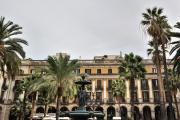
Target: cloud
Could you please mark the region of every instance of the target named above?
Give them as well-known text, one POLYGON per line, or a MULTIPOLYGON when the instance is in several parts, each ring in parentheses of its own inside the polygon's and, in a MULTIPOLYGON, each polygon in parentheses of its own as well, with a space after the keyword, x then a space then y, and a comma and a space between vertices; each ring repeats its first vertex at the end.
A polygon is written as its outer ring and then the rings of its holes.
POLYGON ((115 54, 119 54, 120 51, 126 52, 130 52, 132 51, 136 54, 138 54, 146 58, 147 41, 147 37, 144 37, 140 23, 142 18, 141 14, 146 10, 144 9, 155 6, 159 6, 164 8, 165 13, 168 17, 172 25, 179 21, 180 16, 176 13, 180 10, 179 6, 180 2, 179 0, 168 1, 170 0, 153 0, 149 1, 139 0, 112 0, 114 1, 106 0, 12 0, 14 1, 6 0, 2 0, 1 3, 0 14, 6 17, 7 20, 11 20, 18 24, 22 26, 24 32, 23 37, 29 41, 29 47, 26 47, 27 57, 30 57, 34 59, 45 59, 48 55, 52 55, 58 52, 68 52, 73 58, 77 58, 80 56, 91 59, 94 55, 115 54))

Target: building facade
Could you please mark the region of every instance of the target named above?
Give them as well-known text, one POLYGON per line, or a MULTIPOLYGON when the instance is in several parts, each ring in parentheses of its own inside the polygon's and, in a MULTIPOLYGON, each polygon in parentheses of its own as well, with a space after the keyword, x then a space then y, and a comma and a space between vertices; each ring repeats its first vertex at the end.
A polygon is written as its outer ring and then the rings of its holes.
MULTIPOLYGON (((126 93, 125 97, 121 99, 121 101, 116 100, 113 95, 111 90, 112 86, 112 81, 118 79, 121 71, 119 62, 122 58, 117 55, 106 55, 102 56, 95 56, 94 59, 88 60, 79 60, 79 63, 81 63, 81 67, 76 70, 76 74, 78 75, 86 73, 90 76, 86 79, 91 80, 92 84, 88 91, 88 101, 86 106, 87 110, 101 111, 105 113, 105 119, 109 119, 113 116, 120 116, 124 118, 130 118, 131 114, 130 95, 130 84, 129 80, 125 80, 126 88, 126 93)), ((159 118, 160 112, 159 113, 160 107, 159 105, 160 101, 158 87, 157 72, 156 67, 150 59, 144 59, 143 63, 147 72, 146 71, 145 79, 139 79, 135 80, 134 100, 135 106, 134 110, 135 112, 135 116, 138 120, 142 119, 149 120, 153 119, 154 120, 159 118)), ((13 102, 16 97, 15 90, 17 86, 22 79, 22 78, 27 76, 33 73, 37 69, 41 69, 43 73, 48 64, 46 60, 34 60, 28 59, 22 61, 19 77, 18 75, 15 80, 11 83, 6 79, 0 81, 0 89, 1 93, 0 104, 0 118, 6 118, 3 120, 8 120, 11 115, 10 110, 13 104, 13 102)), ((62 100, 61 111, 69 111, 74 110, 78 107, 75 100, 70 100, 63 96, 62 100)), ((44 106, 40 104, 36 104, 36 111, 37 115, 41 115, 44 111, 44 106)), ((55 107, 56 104, 50 104, 48 108, 47 113, 54 114, 56 110, 55 107)), ((174 115, 176 118, 176 110, 173 102, 174 110, 174 115)), ((167 112, 169 109, 168 104, 166 101, 166 106, 167 112)), ((167 67, 172 68, 172 64, 167 67)), ((168 97, 168 95, 165 96, 168 97)), ((179 103, 179 97, 178 100, 179 103)), ((38 97, 37 100, 38 102, 38 97)))

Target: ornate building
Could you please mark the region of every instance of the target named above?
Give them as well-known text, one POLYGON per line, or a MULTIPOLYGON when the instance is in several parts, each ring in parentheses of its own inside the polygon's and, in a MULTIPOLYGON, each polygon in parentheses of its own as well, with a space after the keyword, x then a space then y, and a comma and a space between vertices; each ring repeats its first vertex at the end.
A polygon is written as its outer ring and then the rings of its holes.
MULTIPOLYGON (((103 56, 95 56, 94 59, 88 60, 79 60, 82 66, 76 70, 77 75, 80 74, 85 73, 89 74, 88 79, 92 81, 92 85, 88 92, 89 98, 88 96, 87 110, 92 110, 101 111, 105 113, 105 119, 109 119, 112 116, 120 116, 125 118, 130 117, 131 113, 130 96, 130 91, 129 80, 126 80, 126 88, 127 88, 125 97, 119 102, 113 97, 111 89, 112 87, 112 81, 118 78, 121 71, 120 66, 119 60, 123 58, 117 55, 105 55, 103 56)), ((157 71, 155 66, 150 59, 144 59, 143 63, 147 72, 144 79, 135 81, 135 90, 134 95, 135 109, 135 117, 147 120, 156 119, 159 115, 159 109, 160 111, 159 102, 159 96, 157 76, 157 71)), ((22 60, 22 64, 19 76, 17 76, 15 80, 11 83, 7 80, 1 80, 0 83, 1 98, 0 99, 0 118, 5 117, 5 120, 8 120, 8 117, 11 115, 10 110, 14 100, 17 96, 14 92, 17 86, 23 77, 27 76, 33 73, 35 69, 40 68, 43 73, 47 66, 47 62, 44 60, 34 60, 28 59, 23 61, 22 60), (11 84, 10 88, 7 87, 11 84), (11 96, 8 99, 7 96, 11 96)), ((78 107, 75 101, 69 100, 65 97, 63 97, 60 111, 74 110, 78 107)), ((36 110, 37 115, 41 115, 44 111, 44 107, 37 103, 36 110)), ((50 104, 47 113, 54 114, 55 112, 55 104, 50 104)), ((169 109, 168 104, 166 104, 167 112, 169 109)), ((168 67, 170 68, 173 66, 169 65, 168 67)), ((174 112, 175 117, 176 116, 176 112, 174 112)), ((178 101, 179 103, 179 98, 178 101)))

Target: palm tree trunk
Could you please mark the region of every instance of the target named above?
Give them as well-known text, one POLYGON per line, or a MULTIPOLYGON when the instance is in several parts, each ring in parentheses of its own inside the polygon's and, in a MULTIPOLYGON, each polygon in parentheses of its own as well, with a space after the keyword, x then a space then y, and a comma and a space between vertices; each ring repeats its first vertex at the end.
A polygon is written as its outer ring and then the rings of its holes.
POLYGON ((156 59, 157 74, 158 81, 159 85, 158 83, 159 87, 160 99, 161 115, 161 120, 167 120, 167 116, 165 110, 166 112, 165 105, 165 97, 164 86, 162 76, 161 68, 161 64, 159 55, 158 44, 156 39, 155 44, 154 48, 155 46, 157 61, 156 59))
MULTIPOLYGON (((12 85, 12 81, 13 80, 9 79, 9 83, 6 96, 5 99, 6 104, 10 104, 8 102, 11 90, 12 85)), ((8 105, 5 105, 4 110, 4 115, 5 117, 7 106, 8 105)))
POLYGON ((57 99, 56 110, 56 120, 58 120, 59 116, 59 111, 60 113, 59 109, 60 111, 60 102, 61 98, 60 100, 61 96, 61 89, 62 91, 61 87, 58 87, 57 95, 58 95, 57 99))
POLYGON ((159 93, 160 97, 160 101, 161 113, 161 120, 166 120, 167 119, 166 115, 167 117, 165 110, 166 112, 165 105, 165 98, 164 87, 162 78, 161 74, 161 70, 160 67, 157 67, 158 70, 157 70, 159 85, 159 91, 160 95, 159 93))
POLYGON ((44 117, 46 117, 47 109, 48 105, 49 104, 45 103, 45 108, 44 113, 44 117))
POLYGON ((24 94, 23 105, 23 109, 22 113, 21 120, 24 120, 26 111, 26 102, 27 92, 25 90, 24 94))
POLYGON ((133 77, 131 77, 130 84, 130 89, 131 93, 130 91, 131 95, 131 102, 130 100, 131 104, 131 120, 134 120, 134 92, 135 86, 135 82, 133 77))
POLYGON ((34 112, 35 108, 36 98, 36 93, 33 93, 32 98, 32 106, 30 119, 31 120, 33 119, 34 112))
POLYGON ((176 109, 177 115, 177 120, 180 120, 179 109, 177 101, 176 92, 173 92, 173 94, 175 102, 176 109))
MULTIPOLYGON (((163 59, 164 71, 165 78, 166 84, 170 83, 167 81, 169 81, 168 76, 168 72, 166 59, 166 55, 165 51, 166 53, 165 48, 165 44, 162 44, 163 55, 163 59)), ((173 117, 174 119, 172 112, 173 114, 172 110, 173 111, 172 101, 171 90, 169 87, 169 85, 167 85, 167 89, 169 97, 168 104, 169 102, 170 114, 170 118, 173 120, 173 117)))

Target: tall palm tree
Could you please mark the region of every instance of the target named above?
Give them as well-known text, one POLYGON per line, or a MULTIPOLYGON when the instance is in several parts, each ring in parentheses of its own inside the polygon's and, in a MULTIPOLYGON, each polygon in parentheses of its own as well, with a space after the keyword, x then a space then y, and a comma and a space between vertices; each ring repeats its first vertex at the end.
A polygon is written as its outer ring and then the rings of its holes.
POLYGON ((60 102, 63 93, 63 89, 67 88, 65 87, 70 87, 66 84, 65 84, 67 80, 73 79, 74 75, 73 71, 77 69, 79 67, 78 60, 74 60, 70 61, 70 57, 66 55, 67 56, 63 56, 61 53, 59 56, 60 57, 55 57, 49 56, 47 61, 48 61, 49 64, 48 69, 49 67, 49 71, 50 75, 54 78, 52 78, 56 84, 56 89, 57 87, 56 93, 57 97, 56 112, 56 120, 58 120, 59 114, 60 105, 61 101, 60 102))
POLYGON ((45 110, 44 111, 44 117, 46 117, 48 105, 51 103, 53 103, 56 96, 54 89, 54 85, 53 87, 52 84, 45 84, 47 85, 43 85, 39 90, 38 93, 40 96, 38 98, 38 102, 43 105, 44 105, 45 110))
POLYGON ((170 53, 171 54, 175 52, 176 52, 174 56, 171 61, 173 62, 173 71, 177 74, 175 75, 180 76, 180 39, 179 41, 171 42, 173 43, 170 43, 174 45, 171 50, 170 53))
POLYGON ((130 88, 131 102, 131 109, 132 113, 131 114, 131 119, 134 120, 134 96, 135 98, 134 94, 135 84, 135 80, 138 79, 144 78, 145 74, 145 72, 146 72, 144 67, 142 63, 142 59, 143 60, 140 56, 136 55, 132 54, 134 53, 128 53, 130 54, 125 54, 125 56, 121 64, 121 67, 125 69, 123 71, 122 73, 123 77, 124 75, 126 79, 129 80, 130 80, 130 86, 131 90, 130 88))
POLYGON ((126 81, 121 78, 118 79, 114 80, 113 79, 112 86, 112 92, 114 97, 116 97, 117 101, 118 99, 119 101, 120 97, 125 97, 126 87, 125 82, 126 81))
MULTIPOLYGON (((0 17, 0 69, 2 73, 3 82, 5 79, 5 75, 6 71, 8 73, 9 81, 9 87, 8 87, 6 99, 9 99, 9 95, 11 88, 12 81, 15 77, 17 74, 19 64, 20 66, 19 59, 24 58, 25 58, 25 52, 23 49, 22 44, 27 45, 28 45, 27 41, 24 40, 20 38, 14 36, 22 34, 21 29, 23 28, 16 24, 10 21, 6 22, 4 17, 0 17)), ((6 107, 6 106, 5 105, 4 113, 5 115, 6 107)))
MULTIPOLYGON (((159 46, 161 43, 163 50, 163 62, 165 67, 165 72, 167 72, 166 69, 167 68, 165 56, 165 45, 169 39, 167 36, 167 34, 169 31, 170 27, 167 22, 166 16, 162 15, 163 10, 162 8, 158 8, 154 7, 153 9, 147 9, 146 13, 143 13, 143 21, 142 19, 141 23, 145 28, 147 32, 152 38, 153 43, 155 50, 154 56, 156 56, 156 59, 155 64, 157 69, 157 73, 159 84, 160 97, 161 107, 161 118, 162 120, 166 120, 167 119, 165 113, 165 95, 163 82, 161 70, 161 62, 159 50, 159 46)), ((166 80, 168 79, 166 73, 166 80)))
MULTIPOLYGON (((170 35, 171 37, 175 37, 180 38, 180 32, 171 32, 170 35)), ((175 26, 173 27, 180 29, 180 22, 177 22, 175 26)))
MULTIPOLYGON (((178 41, 175 41, 171 43, 173 46, 170 52, 170 54, 171 54, 175 53, 174 57, 172 59, 174 65, 173 70, 176 74, 176 75, 180 76, 180 40, 176 40, 178 41)), ((173 37, 180 38, 180 32, 171 32, 170 36, 173 37)), ((177 22, 175 26, 173 26, 179 29, 180 29, 180 22, 177 22)))
MULTIPOLYGON (((22 105, 24 109, 21 114, 21 116, 22 114, 21 119, 24 119, 25 115, 24 113, 26 113, 25 109, 27 104, 28 98, 28 96, 31 96, 32 98, 31 102, 33 103, 31 103, 32 105, 30 119, 32 120, 32 117, 34 113, 35 104, 36 102, 35 103, 36 99, 36 95, 37 91, 45 84, 44 80, 45 81, 42 76, 42 74, 39 74, 35 73, 31 75, 26 77, 27 78, 24 78, 22 82, 19 84, 16 90, 16 92, 17 96, 21 96, 19 95, 24 94, 22 101, 22 105)), ((30 101, 29 102, 30 104, 30 101)))
POLYGON ((167 84, 166 84, 171 90, 172 94, 174 98, 176 109, 177 115, 177 119, 179 120, 180 119, 179 110, 177 99, 176 94, 177 94, 177 90, 180 89, 180 78, 175 72, 170 69, 168 71, 170 80, 172 80, 167 84))

